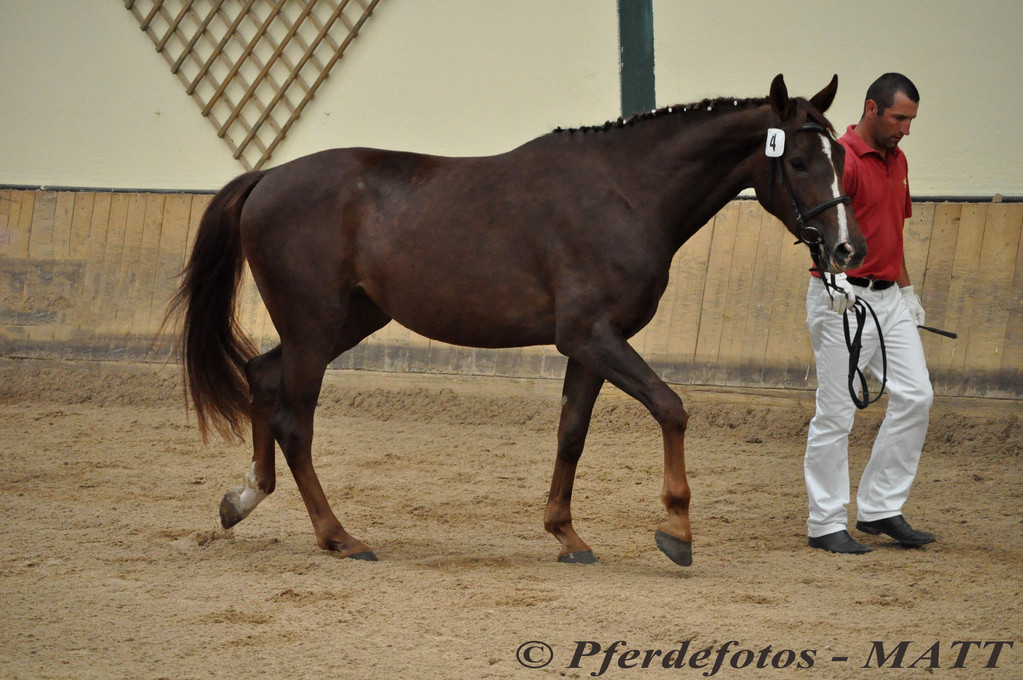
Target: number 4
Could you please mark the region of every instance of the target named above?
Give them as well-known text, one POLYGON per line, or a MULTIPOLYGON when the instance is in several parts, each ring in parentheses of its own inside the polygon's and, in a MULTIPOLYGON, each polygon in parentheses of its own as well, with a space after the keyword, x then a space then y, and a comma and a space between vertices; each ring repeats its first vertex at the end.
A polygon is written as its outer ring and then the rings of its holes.
POLYGON ((780 157, 784 154, 785 140, 785 131, 777 128, 772 128, 768 129, 765 152, 766 156, 774 158, 780 157))

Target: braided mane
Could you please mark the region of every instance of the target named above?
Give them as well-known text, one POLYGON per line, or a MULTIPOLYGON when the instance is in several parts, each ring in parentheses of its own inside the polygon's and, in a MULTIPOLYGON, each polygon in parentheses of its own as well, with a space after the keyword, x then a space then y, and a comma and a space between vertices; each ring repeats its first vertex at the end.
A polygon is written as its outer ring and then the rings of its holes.
POLYGON ((557 128, 552 132, 559 133, 576 133, 603 132, 615 129, 630 127, 644 121, 660 118, 670 115, 688 114, 693 116, 710 114, 723 111, 737 111, 757 107, 767 103, 767 98, 753 98, 741 99, 723 97, 714 99, 705 99, 700 102, 682 105, 674 105, 635 114, 627 118, 621 117, 614 121, 607 121, 603 125, 591 126, 583 126, 575 128, 557 128))

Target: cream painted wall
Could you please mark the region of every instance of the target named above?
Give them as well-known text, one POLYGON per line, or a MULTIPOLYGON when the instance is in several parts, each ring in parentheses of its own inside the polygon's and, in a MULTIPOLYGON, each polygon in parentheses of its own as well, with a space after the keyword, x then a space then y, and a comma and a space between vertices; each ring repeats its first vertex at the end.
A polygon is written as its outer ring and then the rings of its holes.
MULTIPOLYGON (((275 164, 328 147, 361 145, 458 155, 488 154, 506 150, 559 126, 598 122, 618 114, 617 4, 589 0, 481 2, 474 0, 383 0, 270 162, 275 164)), ((177 189, 216 189, 242 170, 184 89, 122 2, 111 0, 0 0, 0 132, 5 140, 0 158, 0 184, 177 189)))
POLYGON ((866 87, 885 71, 900 71, 912 79, 922 94, 919 115, 902 147, 909 157, 911 189, 915 195, 1023 196, 1023 128, 1018 124, 1023 98, 1019 69, 1023 62, 1023 3, 1018 0, 906 0, 900 3, 877 0, 788 0, 781 2, 722 0, 713 3, 672 0, 654 0, 656 77, 659 106, 721 95, 766 96, 772 77, 783 72, 791 94, 810 96, 826 84, 834 73, 839 74, 839 92, 828 116, 840 131, 859 120, 866 87))
POLYGON ((349 54, 339 64, 338 75, 327 80, 328 92, 317 96, 276 161, 335 146, 372 146, 450 155, 478 155, 502 152, 558 127, 604 121, 619 114, 617 10, 614 2, 526 0, 492 2, 476 0, 383 0, 349 54))
MULTIPOLYGON (((911 161, 911 182, 915 195, 1023 195, 1023 136, 1016 120, 1023 98, 1016 71, 1023 60, 1023 48, 1014 34, 1023 26, 1023 4, 1017 0, 908 0, 899 4, 874 0, 822 1, 654 0, 657 100, 662 105, 720 95, 763 96, 774 74, 784 72, 793 94, 812 95, 837 71, 841 87, 830 117, 840 129, 858 118, 864 89, 884 70, 901 70, 915 80, 922 93, 920 116, 904 146, 911 161)), ((503 151, 558 126, 600 122, 619 113, 616 0, 385 0, 275 155, 274 164, 330 146, 366 145, 463 156, 503 151)), ((119 0, 0 0, 0 184, 175 189, 215 189, 242 170, 119 0)))
POLYGON ((0 184, 89 186, 107 188, 210 189, 239 173, 240 167, 193 103, 122 2, 106 0, 0 0, 0 132, 4 140, 0 163, 0 184))

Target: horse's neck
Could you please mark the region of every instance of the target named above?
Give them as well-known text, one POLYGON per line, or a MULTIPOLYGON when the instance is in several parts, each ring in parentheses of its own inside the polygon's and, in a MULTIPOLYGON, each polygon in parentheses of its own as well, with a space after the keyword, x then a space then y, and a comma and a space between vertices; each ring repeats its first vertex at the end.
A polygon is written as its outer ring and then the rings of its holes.
POLYGON ((673 114, 663 121, 651 121, 647 124, 662 123, 662 130, 652 130, 646 141, 647 148, 637 170, 645 176, 644 184, 652 199, 660 202, 658 210, 662 227, 670 231, 667 235, 675 250, 740 192, 752 186, 752 163, 754 154, 762 153, 769 113, 765 106, 705 117, 701 120, 685 120, 686 113, 673 114))

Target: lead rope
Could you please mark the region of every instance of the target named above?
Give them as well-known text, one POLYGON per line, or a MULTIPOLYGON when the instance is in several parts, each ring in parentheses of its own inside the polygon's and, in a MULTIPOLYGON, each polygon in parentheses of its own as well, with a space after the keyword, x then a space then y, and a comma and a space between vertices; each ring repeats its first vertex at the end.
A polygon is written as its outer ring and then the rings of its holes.
MULTIPOLYGON (((861 410, 878 401, 885 392, 887 380, 887 354, 880 322, 871 306, 858 296, 852 308, 856 322, 856 333, 851 333, 849 315, 843 313, 843 327, 846 344, 849 351, 849 370, 848 387, 853 403, 861 410), (871 400, 865 375, 858 365, 862 347, 862 335, 868 311, 871 316, 877 329, 882 361, 881 387, 875 397, 871 400), (862 398, 858 393, 855 386, 856 379, 858 379, 862 398)), ((832 289, 839 290, 834 282, 834 275, 822 275, 822 280, 829 295, 833 298, 832 289), (831 276, 831 282, 827 280, 826 276, 831 276)))

